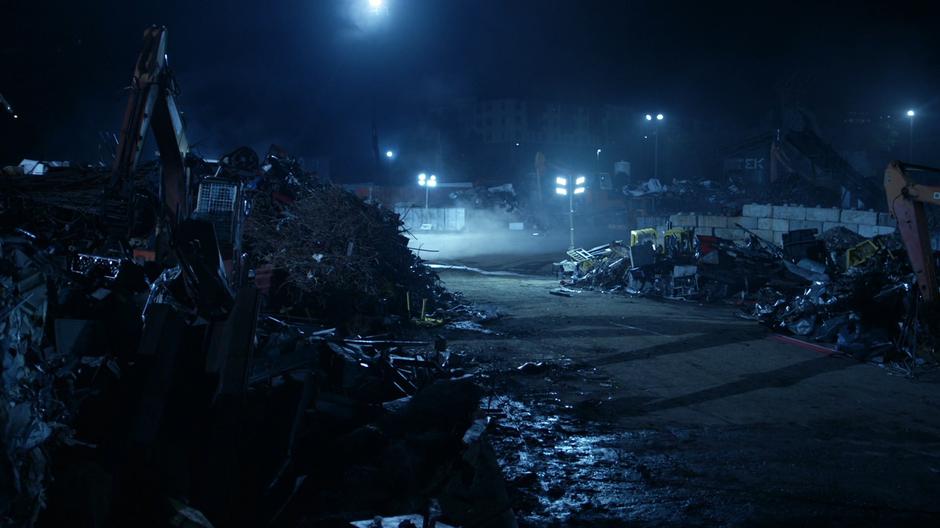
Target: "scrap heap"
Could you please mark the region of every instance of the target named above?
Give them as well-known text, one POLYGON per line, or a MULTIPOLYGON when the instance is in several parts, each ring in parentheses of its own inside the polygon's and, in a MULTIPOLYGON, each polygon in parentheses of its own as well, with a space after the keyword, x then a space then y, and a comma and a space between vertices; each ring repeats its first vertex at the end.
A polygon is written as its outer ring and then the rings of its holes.
MULTIPOLYGON (((140 519, 202 519, 200 524, 291 523, 314 519, 350 520, 380 512, 419 512, 465 523, 502 507, 502 481, 465 481, 466 476, 494 471, 477 419, 478 388, 443 340, 433 344, 394 337, 426 303, 426 316, 443 314, 453 304, 453 318, 464 318, 466 309, 440 287, 435 274, 410 254, 398 218, 302 171, 287 157, 274 151, 261 164, 238 166, 256 208, 249 212, 244 250, 252 256, 243 274, 254 279, 232 289, 214 254, 191 250, 215 241, 194 218, 174 228, 167 268, 140 248, 148 223, 145 211, 159 208, 142 178, 133 240, 122 239, 130 208, 110 193, 108 171, 93 167, 50 167, 41 175, 7 169, 0 206, 0 336, 5 350, 0 398, 0 425, 6 452, 0 513, 6 522, 21 525, 99 519, 139 524, 140 519), (364 328, 380 335, 360 336, 364 328), (472 489, 485 482, 486 492, 472 489)), ((215 175, 234 170, 227 157, 207 172, 215 175)))
POLYGON ((244 283, 231 286, 239 267, 199 248, 219 248, 232 216, 200 214, 177 224, 162 260, 150 250, 159 202, 147 184, 157 177, 156 165, 142 165, 131 207, 112 191, 109 171, 98 167, 45 164, 43 169, 8 168, 0 185, 0 338, 5 346, 0 422, 6 453, 0 514, 11 525, 50 524, 100 519, 133 524, 179 518, 220 525, 336 521, 367 517, 377 512, 420 512, 428 517, 473 524, 482 517, 511 518, 477 410, 479 392, 467 366, 439 338, 434 344, 395 337, 411 321, 440 324, 444 318, 463 323, 491 319, 442 290, 435 274, 409 252, 396 215, 367 204, 302 170, 295 161, 275 148, 259 164, 253 154, 241 148, 217 162, 193 159, 202 195, 234 180, 243 186, 246 208, 244 283))
POLYGON ((630 244, 618 241, 588 251, 577 249, 568 252, 569 259, 558 264, 563 272, 562 284, 613 293, 621 291, 633 295, 649 295, 675 299, 723 299, 741 291, 752 292, 779 276, 784 269, 774 255, 757 239, 743 245, 712 236, 697 235, 691 230, 679 228, 667 230, 660 243, 656 229, 649 228, 632 231, 630 244))
POLYGON ((930 359, 925 342, 915 343, 915 337, 930 339, 931 332, 921 327, 916 312, 915 277, 900 241, 896 236, 882 236, 866 239, 838 227, 822 235, 816 246, 828 256, 823 263, 802 258, 797 263, 785 262, 790 271, 805 280, 798 288, 766 287, 757 294, 751 315, 773 329, 820 343, 828 343, 860 360, 875 358, 890 361, 908 371, 930 359))
POLYGON ((440 286, 436 274, 408 249, 408 239, 403 233, 403 222, 394 212, 365 202, 338 186, 318 181, 314 175, 305 173, 296 161, 283 153, 273 151, 261 166, 251 211, 245 222, 245 240, 251 267, 263 276, 266 291, 270 292, 270 310, 287 316, 317 319, 348 330, 363 331, 379 330, 408 319, 411 315, 441 313, 456 300, 440 286))
POLYGON ((412 322, 437 325, 473 313, 439 285, 436 275, 409 251, 398 216, 368 204, 309 173, 293 158, 275 146, 262 158, 244 146, 214 161, 190 152, 175 99, 178 90, 166 63, 166 29, 152 26, 145 33, 113 168, 30 161, 3 169, 0 179, 0 337, 4 350, 0 398, 0 438, 6 455, 0 465, 0 525, 59 525, 118 526, 309 525, 346 522, 383 513, 417 513, 429 523, 512 525, 512 516, 479 412, 473 365, 463 364, 440 337, 434 343, 402 337, 412 322), (157 162, 137 164, 149 128, 161 155, 157 162))
POLYGON ((757 320, 775 330, 852 355, 860 360, 880 360, 911 374, 915 368, 933 362, 934 334, 916 299, 915 277, 898 234, 867 238, 838 226, 817 236, 815 229, 794 230, 784 235, 782 247, 751 234, 742 242, 695 234, 693 229, 668 229, 660 243, 656 228, 633 231, 631 243, 616 242, 590 250, 576 249, 568 252, 569 258, 559 264, 563 286, 674 299, 732 303, 742 307, 741 316, 757 320))

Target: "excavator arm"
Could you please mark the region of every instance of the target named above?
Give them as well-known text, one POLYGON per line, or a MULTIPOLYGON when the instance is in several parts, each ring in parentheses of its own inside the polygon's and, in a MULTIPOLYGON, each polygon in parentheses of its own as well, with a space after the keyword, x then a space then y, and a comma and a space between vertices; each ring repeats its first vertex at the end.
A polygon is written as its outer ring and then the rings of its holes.
POLYGON ((166 51, 167 31, 164 27, 152 26, 145 31, 142 50, 138 58, 130 88, 130 95, 121 130, 121 134, 113 167, 112 183, 118 188, 127 191, 132 186, 134 173, 143 145, 147 129, 151 126, 159 151, 162 165, 161 194, 171 224, 175 225, 188 214, 190 205, 189 188, 189 170, 185 163, 189 148, 180 113, 175 102, 176 85, 168 67, 166 51))
POLYGON ((893 161, 886 167, 884 183, 889 211, 897 219, 898 229, 904 243, 915 274, 919 291, 923 300, 928 303, 936 301, 938 297, 936 271, 933 258, 924 204, 940 205, 940 186, 931 186, 919 184, 909 179, 908 172, 931 172, 940 173, 940 169, 906 164, 899 161, 893 161))

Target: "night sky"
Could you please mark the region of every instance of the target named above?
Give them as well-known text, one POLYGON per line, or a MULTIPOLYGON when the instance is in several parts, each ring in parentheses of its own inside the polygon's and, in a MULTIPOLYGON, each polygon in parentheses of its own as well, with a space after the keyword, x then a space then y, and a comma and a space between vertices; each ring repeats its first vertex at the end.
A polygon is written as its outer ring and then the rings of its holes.
POLYGON ((378 20, 367 12, 366 0, 188 1, 96 1, 16 1, 4 9, 4 35, 0 42, 0 92, 15 106, 19 121, 0 114, 1 162, 15 162, 24 157, 96 161, 99 132, 118 132, 128 85, 144 28, 153 23, 169 27, 169 58, 183 92, 178 100, 188 120, 190 140, 203 155, 214 156, 245 143, 260 149, 276 142, 301 155, 333 157, 339 179, 358 179, 342 171, 371 156, 369 135, 372 100, 377 108, 380 137, 391 138, 420 119, 426 109, 464 97, 515 97, 575 103, 600 102, 667 109, 670 115, 749 126, 775 103, 775 88, 786 82, 799 86, 806 103, 824 119, 839 119, 846 111, 895 112, 915 106, 924 122, 939 117, 937 83, 940 79, 940 32, 936 31, 937 9, 928 2, 841 2, 822 6, 820 2, 628 2, 472 0, 388 0, 388 11, 378 20))

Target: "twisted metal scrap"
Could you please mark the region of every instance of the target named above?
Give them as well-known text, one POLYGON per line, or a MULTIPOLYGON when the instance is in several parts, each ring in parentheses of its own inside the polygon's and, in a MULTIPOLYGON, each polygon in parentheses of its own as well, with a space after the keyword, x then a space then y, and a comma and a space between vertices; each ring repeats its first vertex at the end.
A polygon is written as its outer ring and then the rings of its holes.
POLYGON ((262 194, 256 197, 251 215, 245 225, 246 240, 254 259, 255 266, 269 265, 286 273, 286 281, 281 287, 295 290, 291 295, 309 312, 321 316, 341 305, 351 305, 352 312, 379 316, 381 311, 404 315, 406 311, 405 291, 420 304, 420 299, 427 299, 433 307, 445 295, 436 274, 421 263, 408 248, 408 239, 402 234, 403 223, 396 213, 366 203, 351 193, 330 184, 319 184, 304 192, 293 203, 280 203, 270 195, 262 194))

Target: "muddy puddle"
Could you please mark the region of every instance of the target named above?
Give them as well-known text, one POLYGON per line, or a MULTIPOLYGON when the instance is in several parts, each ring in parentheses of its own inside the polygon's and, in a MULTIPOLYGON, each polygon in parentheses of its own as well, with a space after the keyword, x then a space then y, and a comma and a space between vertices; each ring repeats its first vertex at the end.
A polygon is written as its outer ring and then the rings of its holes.
POLYGON ((677 455, 693 433, 687 431, 619 430, 613 423, 590 421, 579 402, 602 402, 613 383, 595 369, 564 360, 548 365, 528 366, 507 376, 491 398, 484 400, 486 411, 493 419, 490 435, 511 494, 514 509, 521 526, 601 526, 708 525, 729 515, 713 511, 716 505, 700 498, 700 493, 687 492, 685 480, 696 475, 682 463, 677 455), (540 378, 531 383, 526 378, 540 378), (544 391, 546 384, 553 390, 544 391))

